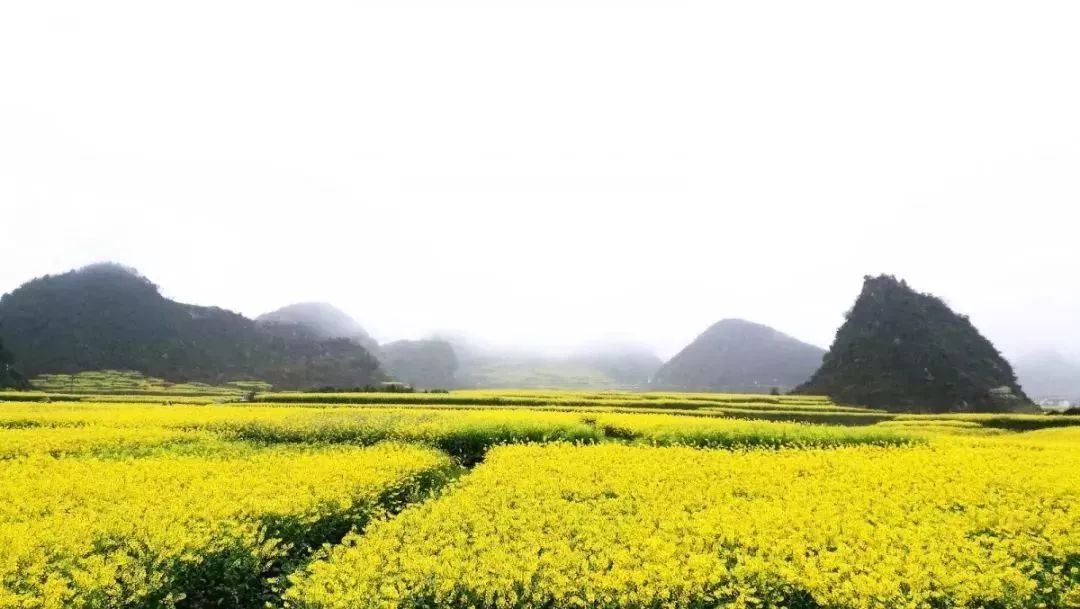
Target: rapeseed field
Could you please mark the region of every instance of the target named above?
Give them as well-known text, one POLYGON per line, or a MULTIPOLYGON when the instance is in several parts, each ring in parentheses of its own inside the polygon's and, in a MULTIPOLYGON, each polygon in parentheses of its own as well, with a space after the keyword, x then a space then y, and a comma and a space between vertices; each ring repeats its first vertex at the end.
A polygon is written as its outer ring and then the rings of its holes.
POLYGON ((843 408, 822 399, 694 394, 560 393, 530 392, 438 394, 399 404, 382 397, 363 403, 292 401, 285 403, 204 405, 92 401, 0 404, 0 609, 389 608, 751 608, 1047 608, 1080 607, 1080 427, 1075 417, 988 415, 903 415, 843 408))
POLYGON ((497 448, 475 472, 439 500, 412 508, 360 536, 352 536, 297 578, 286 596, 289 607, 309 609, 451 607, 531 608, 552 607, 840 607, 860 609, 906 607, 1073 607, 1080 603, 1080 452, 1034 441, 1005 451, 1002 446, 946 440, 937 444, 899 448, 869 446, 774 451, 604 445, 588 447, 560 445, 497 448))

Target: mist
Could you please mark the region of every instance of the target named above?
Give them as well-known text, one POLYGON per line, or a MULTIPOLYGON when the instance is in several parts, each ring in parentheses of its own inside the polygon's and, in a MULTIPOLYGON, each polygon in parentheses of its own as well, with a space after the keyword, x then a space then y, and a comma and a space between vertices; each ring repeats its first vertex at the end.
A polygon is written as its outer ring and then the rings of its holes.
POLYGON ((133 2, 7 3, 0 11, 0 293, 34 277, 108 259, 135 267, 178 301, 223 307, 254 317, 294 302, 328 301, 356 318, 379 342, 452 331, 490 348, 570 355, 591 344, 642 343, 666 359, 719 318, 745 317, 826 349, 867 274, 891 273, 943 298, 1011 357, 1050 348, 1080 360, 1080 250, 1076 210, 1080 195, 1080 81, 1076 80, 1080 7, 1066 2, 1029 5, 971 2, 871 6, 864 3, 765 4, 556 2, 534 3, 323 3, 317 7, 253 2, 195 2, 172 7, 133 2))

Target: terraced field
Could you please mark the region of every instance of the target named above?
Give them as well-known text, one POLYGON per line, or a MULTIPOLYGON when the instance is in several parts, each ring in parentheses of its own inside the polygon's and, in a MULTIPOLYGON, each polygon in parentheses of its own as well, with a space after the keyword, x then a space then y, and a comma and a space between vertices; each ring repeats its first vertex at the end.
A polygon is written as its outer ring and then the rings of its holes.
POLYGON ((470 391, 445 394, 259 394, 260 403, 180 404, 154 397, 123 403, 52 393, 0 394, 0 608, 290 607, 300 608, 767 607, 1080 607, 1080 417, 1027 415, 903 415, 839 406, 821 398, 692 394, 636 394, 613 392, 470 391))

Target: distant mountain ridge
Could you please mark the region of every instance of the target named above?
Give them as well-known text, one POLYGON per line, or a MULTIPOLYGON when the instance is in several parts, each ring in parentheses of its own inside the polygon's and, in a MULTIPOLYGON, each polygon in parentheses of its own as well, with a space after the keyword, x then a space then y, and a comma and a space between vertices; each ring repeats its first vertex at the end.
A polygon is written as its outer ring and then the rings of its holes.
POLYGON ((459 386, 455 376, 458 366, 458 360, 453 348, 448 342, 434 339, 422 340, 401 340, 381 345, 354 319, 344 312, 328 303, 307 302, 291 304, 256 318, 256 324, 265 331, 280 336, 309 335, 321 340, 344 339, 360 344, 375 356, 383 370, 396 380, 421 389, 447 389, 459 386))
POLYGON ((431 339, 427 340, 400 340, 382 345, 380 359, 387 372, 394 378, 417 388, 428 389, 448 389, 457 387, 459 383, 455 376, 458 369, 459 363, 453 347, 446 341, 431 339))
POLYGON ((650 386, 655 389, 695 391, 742 392, 768 392, 773 388, 786 391, 807 380, 820 364, 824 350, 796 339, 767 326, 739 319, 724 319, 710 327, 660 368, 650 386))
MULTIPOLYGON (((0 385, 24 385, 24 379, 45 374, 103 370, 132 370, 174 382, 266 381, 281 389, 370 386, 393 377, 421 388, 485 387, 496 388, 638 389, 738 392, 767 392, 773 389, 826 394, 839 402, 904 411, 1028 411, 1032 405, 1010 365, 964 316, 954 314, 939 298, 916 292, 891 276, 869 277, 828 353, 763 325, 732 318, 715 323, 665 364, 645 348, 628 345, 584 348, 566 357, 533 355, 521 350, 500 351, 447 340, 398 341, 380 346, 353 318, 327 303, 297 303, 251 319, 224 309, 180 303, 163 297, 156 285, 132 269, 108 262, 32 280, 0 298, 0 385)), ((1080 389, 1080 367, 1056 355, 1021 359, 1018 369, 1036 397, 1075 398, 1080 389)))
POLYGON ((31 280, 0 299, 0 337, 17 358, 21 372, 28 377, 49 373, 71 373, 90 370, 133 370, 172 381, 197 381, 211 383, 258 379, 280 388, 304 388, 323 385, 360 386, 379 382, 387 378, 373 355, 363 346, 347 339, 325 339, 307 332, 276 333, 264 331, 253 320, 221 308, 190 305, 163 298, 157 287, 135 270, 107 262, 64 273, 31 280))
POLYGON ((1018 384, 1012 367, 966 317, 956 314, 940 298, 913 290, 907 283, 887 275, 865 278, 862 290, 835 339, 819 370, 796 391, 803 393, 824 394, 841 403, 875 407, 898 411, 1012 411, 1033 409, 1031 402, 1018 384))
POLYGON ((374 355, 378 355, 379 345, 357 321, 341 310, 327 303, 321 302, 306 302, 292 304, 259 316, 254 320, 259 327, 269 332, 287 335, 301 331, 318 340, 348 339, 357 342, 369 350, 374 355))
POLYGON ((1043 350, 1028 354, 1016 360, 1015 370, 1022 386, 1027 394, 1038 400, 1055 399, 1063 399, 1080 402, 1080 362, 1070 360, 1057 351, 1043 350))
POLYGON ((26 386, 26 382, 15 367, 14 357, 12 353, 4 348, 3 342, 0 340, 0 389, 7 388, 22 388, 26 386))

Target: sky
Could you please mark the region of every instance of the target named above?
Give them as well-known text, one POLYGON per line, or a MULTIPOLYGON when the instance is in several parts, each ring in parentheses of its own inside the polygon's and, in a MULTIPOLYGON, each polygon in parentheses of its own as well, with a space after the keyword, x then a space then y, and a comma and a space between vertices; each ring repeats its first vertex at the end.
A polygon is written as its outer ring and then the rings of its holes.
POLYGON ((214 0, 177 3, 38 0, 0 3, 0 294, 36 276, 109 260, 136 267, 172 298, 257 315, 297 301, 330 301, 355 317, 382 341, 452 330, 500 345, 562 350, 597 340, 641 342, 667 357, 718 319, 742 316, 827 348, 867 274, 892 273, 965 313, 1006 355, 1053 347, 1080 357, 1080 4, 1073 2, 716 2, 623 0, 308 2, 214 0))

